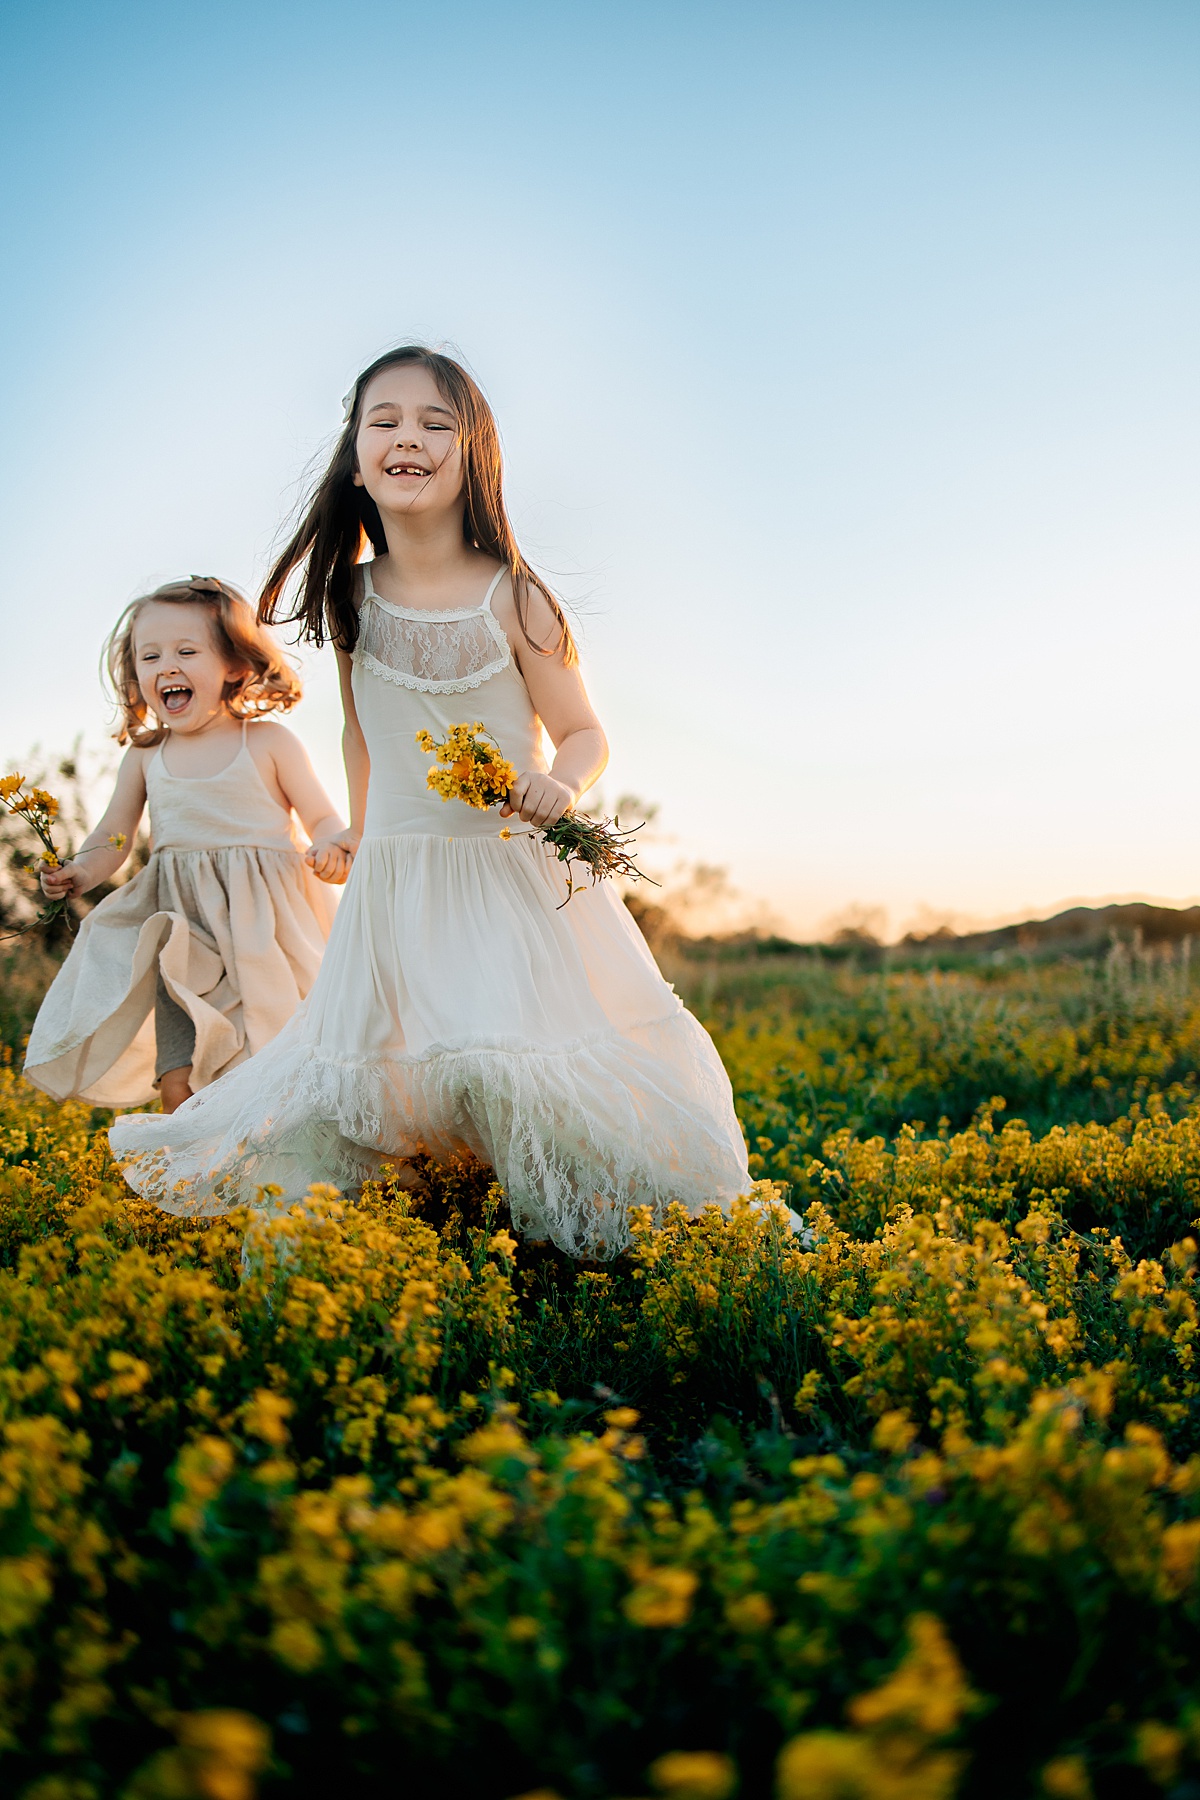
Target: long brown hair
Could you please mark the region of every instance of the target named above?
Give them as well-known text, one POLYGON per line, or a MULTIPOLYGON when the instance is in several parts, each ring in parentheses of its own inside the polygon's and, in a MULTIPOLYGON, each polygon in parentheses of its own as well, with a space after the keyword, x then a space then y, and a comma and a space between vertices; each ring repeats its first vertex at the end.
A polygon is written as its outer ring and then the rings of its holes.
POLYGON ((538 654, 552 655, 561 650, 568 665, 578 660, 574 641, 560 603, 520 552, 504 503, 502 455, 495 416, 475 380, 452 358, 420 345, 407 343, 379 357, 359 374, 347 399, 347 419, 327 467, 311 494, 303 519, 271 569, 259 599, 258 616, 264 623, 300 622, 302 639, 321 646, 327 634, 339 649, 353 650, 358 634, 358 614, 354 599, 355 569, 367 539, 378 556, 386 554, 388 546, 379 510, 364 488, 353 482, 357 471, 356 442, 362 396, 373 377, 386 368, 407 364, 426 368, 457 419, 463 464, 464 539, 468 545, 496 559, 509 571, 519 623, 525 639, 538 654), (558 623, 558 635, 552 646, 538 644, 527 629, 529 589, 537 589, 548 602, 558 623), (291 574, 306 563, 293 610, 282 613, 283 592, 291 574))
POLYGON ((291 709, 302 696, 300 680, 260 625, 251 606, 235 588, 213 577, 193 577, 163 586, 136 599, 125 608, 104 646, 103 665, 117 702, 120 721, 116 741, 149 748, 163 741, 170 727, 148 722, 151 714, 138 684, 133 639, 138 614, 150 602, 198 603, 206 607, 217 651, 230 663, 244 665, 245 672, 226 683, 223 703, 234 717, 245 719, 291 709))

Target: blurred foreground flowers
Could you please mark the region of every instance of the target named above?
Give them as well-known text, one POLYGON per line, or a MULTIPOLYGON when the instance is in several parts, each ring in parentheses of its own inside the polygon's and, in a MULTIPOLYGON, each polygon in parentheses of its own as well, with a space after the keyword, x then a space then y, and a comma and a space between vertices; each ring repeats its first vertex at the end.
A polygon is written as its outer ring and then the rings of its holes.
POLYGON ((87 1108, 55 1105, 0 1069, 0 1787, 27 1800, 137 1800, 342 1792, 495 1800, 538 1792, 579 1800, 658 1794, 681 1800, 947 1800, 950 1795, 1154 1796, 1199 1776, 1200 1498, 1195 1234, 1171 1235, 1200 1178, 1200 1114, 1010 1138, 981 1129, 879 1146, 838 1138, 813 1176, 815 1248, 803 1250, 771 1209, 638 1221, 632 1253, 601 1271, 513 1240, 500 1193, 478 1165, 424 1166, 419 1196, 382 1181, 350 1207, 325 1190, 279 1220, 173 1221, 128 1198, 87 1108), (1132 1258, 1113 1225, 1129 1215, 1158 1246, 1132 1258))

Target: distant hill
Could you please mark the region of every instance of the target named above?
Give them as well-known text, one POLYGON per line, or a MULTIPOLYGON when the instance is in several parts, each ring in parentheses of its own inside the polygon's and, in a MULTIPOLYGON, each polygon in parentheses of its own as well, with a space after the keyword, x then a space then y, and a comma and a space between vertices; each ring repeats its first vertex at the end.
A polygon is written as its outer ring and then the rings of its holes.
POLYGON ((1114 939, 1156 948, 1200 936, 1200 905, 1180 909, 1141 902, 1071 907, 1047 919, 1032 920, 961 935, 944 926, 929 932, 910 932, 895 945, 886 946, 868 932, 855 928, 841 928, 830 941, 807 943, 753 929, 719 936, 691 937, 679 931, 666 910, 633 894, 626 896, 626 904, 656 952, 670 951, 690 959, 736 960, 778 956, 813 955, 840 960, 848 957, 875 967, 910 954, 972 958, 1009 954, 1085 957, 1105 953, 1114 939))
POLYGON ((909 933, 901 942, 904 947, 955 951, 970 955, 1009 950, 1053 952, 1071 955, 1090 955, 1104 950, 1115 936, 1127 940, 1139 937, 1145 945, 1163 945, 1200 935, 1200 906, 1175 908, 1138 902, 1097 907, 1075 906, 1044 920, 1033 920, 975 933, 957 934, 945 927, 928 934, 909 933))

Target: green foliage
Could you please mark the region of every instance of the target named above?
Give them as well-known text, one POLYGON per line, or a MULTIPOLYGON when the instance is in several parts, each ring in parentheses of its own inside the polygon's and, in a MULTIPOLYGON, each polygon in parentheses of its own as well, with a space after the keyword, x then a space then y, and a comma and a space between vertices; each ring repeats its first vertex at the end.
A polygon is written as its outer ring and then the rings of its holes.
POLYGON ((857 1136, 894 1135, 905 1125, 959 1131, 996 1097, 1039 1136, 1055 1125, 1089 1121, 1110 1123, 1150 1103, 1178 1114, 1200 1093, 1200 993, 1193 983, 1186 947, 1149 954, 1117 945, 1102 962, 986 966, 952 972, 911 969, 874 971, 797 956, 699 964, 682 960, 669 970, 677 986, 713 1031, 732 1078, 756 1174, 789 1183, 801 1201, 818 1197, 808 1166, 831 1135, 842 1128, 857 1136))

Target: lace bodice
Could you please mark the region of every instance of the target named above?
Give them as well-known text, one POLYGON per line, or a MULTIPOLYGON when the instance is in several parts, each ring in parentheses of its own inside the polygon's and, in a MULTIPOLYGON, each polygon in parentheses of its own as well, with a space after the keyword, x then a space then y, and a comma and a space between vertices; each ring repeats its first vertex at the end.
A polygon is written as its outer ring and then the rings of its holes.
POLYGON ((395 605, 376 594, 367 563, 363 565, 364 593, 355 658, 371 672, 396 685, 432 693, 462 693, 477 687, 508 664, 512 657, 506 635, 491 610, 490 600, 505 570, 497 572, 480 607, 445 611, 413 610, 395 605))
MULTIPOLYGON (((414 832, 459 839, 496 835, 503 825, 495 810, 472 809, 459 801, 446 802, 426 787, 431 761, 416 745, 416 732, 426 729, 440 741, 453 725, 481 720, 506 757, 521 771, 546 769, 541 724, 504 631, 491 609, 491 599, 504 571, 497 572, 480 607, 438 612, 402 608, 382 599, 374 589, 369 564, 364 564, 358 641, 353 652, 353 694, 371 762, 364 834, 369 838, 414 832)), ((514 820, 506 827, 514 832, 526 830, 514 820)))

